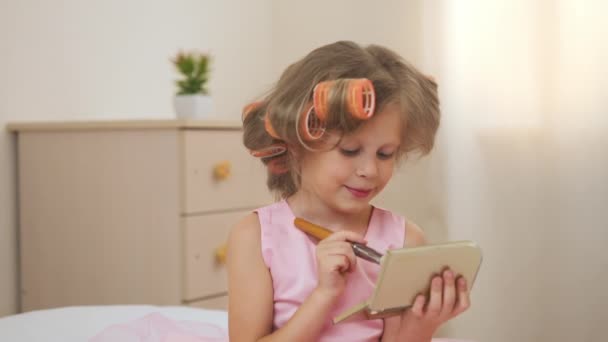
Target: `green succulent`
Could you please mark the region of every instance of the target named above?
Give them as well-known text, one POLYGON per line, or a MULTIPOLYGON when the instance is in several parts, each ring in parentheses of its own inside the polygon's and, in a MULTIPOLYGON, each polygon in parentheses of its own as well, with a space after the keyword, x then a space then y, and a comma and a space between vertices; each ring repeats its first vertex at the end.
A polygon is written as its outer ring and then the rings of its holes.
POLYGON ((177 95, 208 94, 208 90, 206 88, 206 84, 209 78, 209 73, 210 55, 192 52, 191 53, 179 52, 176 57, 172 61, 178 71, 184 78, 175 81, 178 88, 177 95))

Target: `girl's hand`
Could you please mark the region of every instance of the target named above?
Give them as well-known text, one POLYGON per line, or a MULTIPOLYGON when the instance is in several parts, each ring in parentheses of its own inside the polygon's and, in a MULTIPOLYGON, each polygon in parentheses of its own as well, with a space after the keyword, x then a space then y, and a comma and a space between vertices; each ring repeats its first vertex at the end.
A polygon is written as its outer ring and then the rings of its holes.
POLYGON ((329 295, 330 299, 335 299, 341 295, 345 288, 347 274, 355 269, 356 263, 356 257, 353 251, 352 246, 348 241, 365 244, 366 242, 360 235, 349 231, 340 231, 334 233, 325 239, 319 242, 316 248, 316 253, 318 273, 318 281, 317 290, 324 294, 329 295))
POLYGON ((417 296, 411 308, 405 311, 402 315, 401 325, 400 329, 405 336, 410 336, 410 339, 417 340, 416 337, 424 337, 422 340, 430 339, 439 326, 445 322, 455 317, 468 309, 470 305, 470 300, 469 293, 465 279, 461 277, 456 278, 452 270, 446 269, 441 276, 435 276, 431 281, 429 300, 423 295, 417 296))

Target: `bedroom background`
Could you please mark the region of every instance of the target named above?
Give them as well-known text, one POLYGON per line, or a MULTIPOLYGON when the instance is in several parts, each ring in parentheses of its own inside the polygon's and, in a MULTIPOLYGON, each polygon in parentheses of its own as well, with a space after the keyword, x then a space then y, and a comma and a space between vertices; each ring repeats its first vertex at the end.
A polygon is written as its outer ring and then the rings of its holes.
MULTIPOLYGON (((0 124, 19 121, 92 120, 173 118, 171 103, 175 74, 168 60, 179 48, 209 50, 215 58, 210 87, 217 111, 229 119, 239 120, 242 105, 265 90, 287 64, 318 45, 342 39, 387 45, 438 80, 444 115, 436 149, 431 157, 405 166, 390 187, 388 196, 404 193, 403 203, 390 208, 407 214, 425 229, 433 242, 448 239, 475 239, 484 248, 484 263, 474 290, 472 310, 446 327, 450 334, 485 341, 601 341, 608 302, 602 291, 608 287, 608 255, 602 250, 608 240, 608 153, 608 96, 608 26, 603 19, 608 4, 594 0, 486 1, 455 1, 389 0, 373 6, 363 1, 211 1, 39 1, 0 1, 0 124)), ((0 316, 16 313, 18 306, 18 272, 15 140, 8 132, 0 129, 0 316)))

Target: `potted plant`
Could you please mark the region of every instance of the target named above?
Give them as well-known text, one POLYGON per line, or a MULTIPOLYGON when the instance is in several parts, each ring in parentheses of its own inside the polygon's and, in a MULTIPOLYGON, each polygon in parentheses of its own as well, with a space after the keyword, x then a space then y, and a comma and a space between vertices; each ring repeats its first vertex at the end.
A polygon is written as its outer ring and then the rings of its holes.
POLYGON ((199 118, 207 118, 212 115, 213 107, 212 99, 208 92, 206 86, 209 79, 209 71, 210 57, 208 54, 192 52, 179 52, 172 61, 177 70, 182 75, 181 79, 175 80, 178 90, 174 99, 174 107, 178 118, 194 119, 199 118))

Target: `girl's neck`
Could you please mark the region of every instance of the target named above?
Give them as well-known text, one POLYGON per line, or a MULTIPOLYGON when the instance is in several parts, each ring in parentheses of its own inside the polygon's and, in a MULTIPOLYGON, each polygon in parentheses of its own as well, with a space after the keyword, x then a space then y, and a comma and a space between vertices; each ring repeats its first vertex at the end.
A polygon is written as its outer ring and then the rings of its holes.
POLYGON ((356 213, 349 213, 341 212, 327 205, 317 198, 299 190, 297 193, 286 199, 286 200, 294 215, 314 223, 328 228, 334 231, 345 230, 353 231, 365 236, 373 208, 370 204, 368 208, 356 213))

